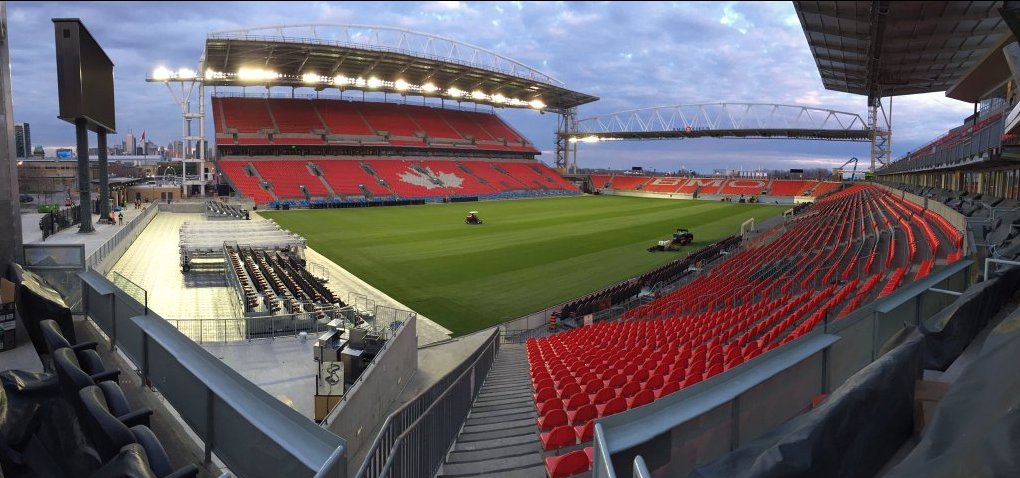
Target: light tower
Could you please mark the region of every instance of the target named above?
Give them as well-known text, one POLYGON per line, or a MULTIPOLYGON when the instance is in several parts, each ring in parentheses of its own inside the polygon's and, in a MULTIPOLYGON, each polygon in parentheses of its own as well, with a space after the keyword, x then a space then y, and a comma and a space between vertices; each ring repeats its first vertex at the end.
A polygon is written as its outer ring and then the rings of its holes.
POLYGON ((180 157, 172 158, 181 162, 181 174, 182 196, 187 197, 190 191, 190 186, 198 185, 200 197, 205 195, 204 164, 207 145, 204 120, 205 116, 204 91, 203 79, 194 70, 183 68, 173 71, 163 67, 159 67, 146 77, 147 82, 164 84, 179 107, 182 115, 182 141, 185 147, 175 153, 180 157), (193 113, 191 109, 192 98, 197 89, 198 111, 193 113), (198 134, 192 134, 192 121, 198 119, 198 134), (197 153, 190 153, 194 143, 199 146, 197 153), (192 176, 187 175, 190 168, 195 170, 196 174, 192 176))

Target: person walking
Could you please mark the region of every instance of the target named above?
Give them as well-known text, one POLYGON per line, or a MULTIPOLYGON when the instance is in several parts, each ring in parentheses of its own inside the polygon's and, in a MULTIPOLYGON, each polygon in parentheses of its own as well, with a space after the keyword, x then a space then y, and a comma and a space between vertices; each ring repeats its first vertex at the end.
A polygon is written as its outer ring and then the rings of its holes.
POLYGON ((124 219, 123 214, 121 211, 118 215, 119 223, 121 225, 125 224, 124 223, 124 219))

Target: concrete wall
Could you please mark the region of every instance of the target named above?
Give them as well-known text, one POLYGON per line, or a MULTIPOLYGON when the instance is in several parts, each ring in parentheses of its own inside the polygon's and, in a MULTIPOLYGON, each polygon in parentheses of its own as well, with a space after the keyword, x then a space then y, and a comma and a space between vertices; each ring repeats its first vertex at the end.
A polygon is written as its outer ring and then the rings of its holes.
POLYGON ((172 203, 168 204, 164 202, 159 203, 158 207, 161 212, 184 213, 202 213, 206 212, 204 200, 203 202, 180 202, 175 198, 172 203))
POLYGON ((11 91, 10 63, 7 31, 6 2, 0 2, 0 224, 5 225, 0 232, 0 275, 5 274, 9 263, 22 261, 22 238, 17 169, 17 161, 15 150, 14 119, 11 91))
MULTIPOLYGON (((370 367, 347 392, 343 400, 325 419, 323 426, 346 440, 348 446, 347 457, 357 456, 364 446, 369 446, 375 438, 377 430, 386 419, 391 402, 399 396, 402 390, 417 370, 417 357, 416 318, 407 321, 376 358, 370 367)), ((355 468, 361 464, 349 463, 355 468)))

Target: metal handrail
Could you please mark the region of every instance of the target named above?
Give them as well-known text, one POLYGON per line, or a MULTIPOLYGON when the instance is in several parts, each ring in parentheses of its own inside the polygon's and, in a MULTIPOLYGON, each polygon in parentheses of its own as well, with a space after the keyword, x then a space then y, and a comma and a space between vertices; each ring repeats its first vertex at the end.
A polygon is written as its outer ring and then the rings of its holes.
MULTIPOLYGON (((398 455, 405 457, 430 458, 421 453, 400 453, 399 450, 408 435, 441 404, 445 406, 444 400, 456 386, 465 383, 464 379, 467 373, 476 370, 476 365, 484 365, 484 375, 488 374, 500 346, 498 329, 494 328, 490 337, 485 344, 475 351, 473 359, 463 362, 461 366, 447 373, 432 386, 390 414, 384 422, 379 433, 373 442, 356 476, 370 478, 391 475, 395 460, 398 455), (430 404, 410 422, 403 426, 397 438, 391 438, 395 427, 407 422, 406 412, 412 412, 426 402, 430 404), (377 456, 385 452, 385 459, 380 462, 377 456), (383 449, 384 440, 389 443, 387 449, 383 449), (480 363, 483 358, 489 358, 488 363, 480 363), (435 391, 441 388, 442 392, 436 395, 435 391)), ((482 384, 481 380, 474 383, 471 399, 461 411, 441 410, 447 418, 453 413, 463 412, 465 418, 475 394, 482 384)), ((430 438, 413 442, 414 445, 429 446, 442 437, 430 438)), ((432 475, 441 463, 432 463, 428 474, 432 475)), ((413 478, 413 470, 402 469, 400 470, 413 478)), ((456 431, 459 432, 462 420, 456 423, 456 431)), ((449 446, 443 446, 444 458, 449 446)), ((455 434, 448 439, 452 440, 456 438, 455 434)))
POLYGON ((633 469, 633 478, 653 478, 642 456, 638 455, 634 460, 633 469))
POLYGON ((604 426, 600 423, 596 422, 594 426, 593 443, 593 451, 592 478, 615 478, 615 472, 612 466, 612 461, 606 441, 604 426), (600 468, 600 464, 605 466, 600 468))

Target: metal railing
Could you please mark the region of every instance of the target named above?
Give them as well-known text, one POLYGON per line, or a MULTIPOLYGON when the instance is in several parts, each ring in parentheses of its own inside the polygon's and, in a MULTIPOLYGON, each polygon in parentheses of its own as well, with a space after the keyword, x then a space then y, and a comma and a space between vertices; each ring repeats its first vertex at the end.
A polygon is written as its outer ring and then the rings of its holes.
POLYGON ((482 346, 456 368, 442 377, 439 381, 387 417, 380 433, 372 444, 361 467, 356 476, 367 478, 388 477, 413 478, 433 476, 441 465, 450 447, 458 435, 476 396, 496 357, 500 344, 498 329, 493 329, 490 336, 482 346))
POLYGON ((148 292, 139 285, 117 272, 113 271, 110 278, 114 285, 122 290, 141 304, 143 305, 143 315, 148 313, 148 292))
MULTIPOLYGON (((255 317, 241 317, 217 319, 164 319, 197 343, 235 342, 292 337, 304 332, 313 337, 334 329, 326 324, 332 319, 341 319, 344 324, 352 324, 364 317, 352 307, 319 310, 327 315, 327 319, 314 319, 314 313, 306 312, 255 317)), ((416 313, 393 308, 393 314, 398 316, 401 320, 390 320, 381 325, 370 320, 360 328, 367 328, 373 333, 387 339, 393 335, 400 325, 407 322, 416 313)))
POLYGON ((109 346, 118 348, 137 368, 143 382, 160 393, 204 445, 206 462, 210 461, 213 453, 238 477, 293 476, 346 477, 346 442, 338 436, 320 427, 243 377, 152 312, 141 316, 144 306, 97 271, 88 271, 79 275, 82 283, 86 316, 109 338, 109 346))
POLYGON ((43 241, 50 236, 60 231, 74 226, 80 224, 80 205, 78 205, 45 214, 40 220, 39 225, 42 232, 42 237, 43 241))
POLYGON ((145 229, 158 212, 158 208, 153 204, 149 204, 144 212, 126 225, 97 249, 90 254, 86 262, 86 270, 94 269, 104 273, 108 272, 116 261, 130 246, 133 240, 125 240, 129 238, 133 239, 145 229), (114 259, 107 262, 107 258, 114 259))

